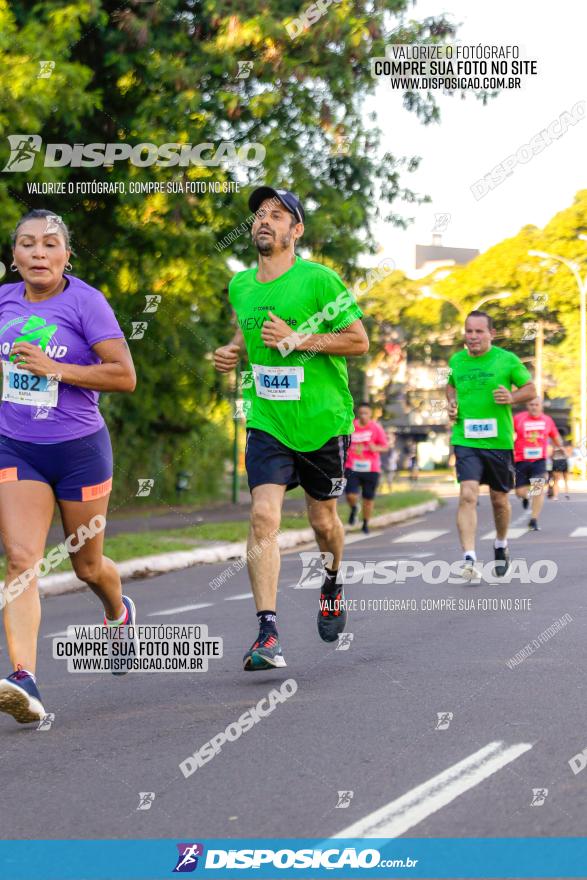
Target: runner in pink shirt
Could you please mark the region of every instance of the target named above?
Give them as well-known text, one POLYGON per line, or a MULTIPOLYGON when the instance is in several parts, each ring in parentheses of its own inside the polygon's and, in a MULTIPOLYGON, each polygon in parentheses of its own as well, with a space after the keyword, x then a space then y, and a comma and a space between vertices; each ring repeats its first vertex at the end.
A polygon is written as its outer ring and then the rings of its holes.
POLYGON ((524 509, 528 509, 531 496, 531 518, 528 525, 530 530, 539 530, 538 519, 543 505, 547 471, 546 464, 548 440, 552 437, 556 449, 562 449, 562 441, 557 428, 552 418, 544 413, 541 401, 538 397, 528 402, 528 409, 513 416, 515 433, 514 454, 516 477, 516 495, 521 498, 524 509))
POLYGON ((365 534, 369 534, 369 521, 372 514, 375 495, 381 469, 380 453, 388 450, 388 438, 383 428, 372 417, 372 411, 369 403, 363 402, 358 407, 357 416, 354 420, 354 432, 351 436, 351 443, 347 457, 345 475, 347 480, 346 487, 346 495, 350 508, 349 525, 354 525, 357 515, 359 492, 361 492, 363 521, 362 530, 365 534))

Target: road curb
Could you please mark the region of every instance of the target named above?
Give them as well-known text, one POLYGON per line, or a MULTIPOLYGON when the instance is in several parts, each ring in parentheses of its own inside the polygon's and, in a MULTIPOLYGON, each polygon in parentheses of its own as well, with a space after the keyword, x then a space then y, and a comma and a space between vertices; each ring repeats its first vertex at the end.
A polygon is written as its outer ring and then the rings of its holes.
MULTIPOLYGON (((133 579, 148 577, 183 569, 196 565, 243 559, 246 555, 246 541, 241 541, 188 551, 179 551, 132 559, 116 564, 123 582, 133 579)), ((42 597, 58 595, 87 589, 87 585, 70 572, 48 576, 39 580, 39 592, 42 597)), ((399 510, 374 517, 371 521, 371 526, 376 527, 400 523, 426 513, 436 510, 439 504, 439 500, 433 500, 399 510)), ((304 529, 290 530, 280 534, 277 539, 281 550, 286 550, 314 540, 313 530, 309 527, 304 529)), ((347 532, 358 531, 345 526, 347 532)))

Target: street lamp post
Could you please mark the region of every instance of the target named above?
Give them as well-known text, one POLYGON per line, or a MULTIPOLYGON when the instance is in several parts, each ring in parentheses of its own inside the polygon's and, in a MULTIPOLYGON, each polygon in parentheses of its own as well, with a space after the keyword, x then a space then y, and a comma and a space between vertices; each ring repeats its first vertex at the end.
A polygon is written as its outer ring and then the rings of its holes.
POLYGON ((587 478, 587 457, 585 447, 587 443, 587 301, 587 275, 582 280, 579 270, 579 265, 575 262, 559 255, 537 250, 530 250, 528 255, 561 262, 572 272, 578 287, 580 296, 580 340, 581 354, 580 381, 581 413, 580 417, 581 425, 581 436, 579 445, 582 451, 581 468, 583 481, 587 478))
POLYGON ((511 296, 511 291, 503 291, 496 294, 491 295, 484 298, 479 301, 472 310, 477 310, 484 304, 490 301, 496 301, 505 299, 511 296))
MULTIPOLYGON (((453 306, 461 318, 465 318, 465 312, 462 305, 458 304, 449 298, 434 292, 429 286, 422 287, 423 298, 429 298, 445 302, 453 306)), ((511 291, 502 291, 483 298, 469 311, 478 310, 481 306, 488 302, 502 300, 511 296, 511 291)))
POLYGON ((537 330, 535 338, 535 354, 534 375, 536 392, 538 397, 543 398, 543 356, 544 334, 544 322, 540 319, 537 323, 537 330))

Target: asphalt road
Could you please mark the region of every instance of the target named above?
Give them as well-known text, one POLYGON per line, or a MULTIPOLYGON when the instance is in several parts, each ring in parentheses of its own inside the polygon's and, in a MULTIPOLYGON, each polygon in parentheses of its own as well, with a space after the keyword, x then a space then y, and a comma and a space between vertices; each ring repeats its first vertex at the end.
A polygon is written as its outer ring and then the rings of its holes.
MULTIPOLYGON (((295 589, 302 570, 298 551, 283 556, 278 623, 288 667, 256 675, 242 672, 241 658, 256 634, 254 610, 244 569, 215 591, 208 585, 226 566, 203 566, 126 585, 137 604, 139 623, 206 623, 212 636, 223 636, 225 653, 205 673, 109 674, 69 674, 63 661, 51 659, 51 636, 70 625, 100 623, 100 608, 90 592, 44 599, 38 678, 47 711, 56 714, 50 729, 39 730, 0 716, 0 781, 4 802, 2 838, 96 838, 329 837, 353 827, 356 835, 427 837, 583 836, 587 803, 587 772, 573 773, 568 760, 587 747, 587 729, 584 723, 587 604, 585 592, 586 549, 587 519, 587 495, 574 495, 570 501, 547 502, 540 533, 524 533, 510 542, 514 558, 554 561, 559 569, 554 582, 501 585, 427 584, 417 577, 402 585, 355 583, 346 588, 349 600, 414 599, 418 611, 360 609, 351 613, 347 629, 354 636, 346 650, 322 643, 316 632, 317 589, 295 589), (186 779, 178 765, 287 679, 295 679, 297 692, 186 779), (461 601, 530 599, 526 610, 423 610, 421 600, 450 598, 461 601), (536 639, 535 653, 509 669, 506 662, 536 639), (539 635, 565 614, 572 619, 550 639, 539 635), (138 809, 140 791, 156 794, 149 809, 138 809)), ((348 544, 347 559, 357 562, 454 560, 459 557, 454 528, 455 499, 450 499, 443 508, 423 518, 348 544)), ((481 536, 492 528, 488 499, 483 496, 479 510, 481 536)), ((491 559, 491 540, 479 540, 478 555, 491 559)), ((514 498, 514 527, 527 521, 514 498)), ((3 668, 8 672, 5 644, 1 645, 3 668)))

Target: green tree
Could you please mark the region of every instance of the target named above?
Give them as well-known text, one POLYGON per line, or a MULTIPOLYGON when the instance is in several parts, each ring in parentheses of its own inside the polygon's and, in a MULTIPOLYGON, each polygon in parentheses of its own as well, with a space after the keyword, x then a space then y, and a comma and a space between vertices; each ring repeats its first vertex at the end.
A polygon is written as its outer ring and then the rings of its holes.
MULTIPOLYGON (((587 233, 587 189, 577 193, 572 205, 555 215, 542 230, 530 225, 522 228, 517 235, 499 242, 465 266, 452 268, 445 277, 435 281, 433 275, 415 282, 396 272, 373 288, 365 302, 371 326, 375 328, 385 321, 400 328, 411 360, 446 360, 459 344, 464 316, 482 300, 489 298, 483 308, 491 314, 496 328, 496 343, 514 351, 534 371, 535 339, 538 321, 542 323, 544 332, 543 372, 546 392, 551 396, 570 397, 574 415, 578 417, 580 406, 580 345, 579 292, 573 273, 561 262, 531 257, 528 251, 535 250, 555 254, 575 263, 583 277, 587 271, 587 244, 580 236, 587 233), (508 292, 506 298, 495 298, 508 292)), ((371 357, 376 359, 381 351, 381 340, 374 332, 371 357)))
MULTIPOLYGON (((119 503, 134 497, 138 477, 155 477, 158 496, 171 496, 178 468, 193 472, 193 491, 214 491, 221 476, 229 440, 232 407, 226 401, 226 382, 214 373, 209 356, 214 347, 230 338, 232 328, 225 290, 237 260, 248 266, 255 259, 248 235, 240 235, 228 249, 214 246, 246 219, 249 187, 263 180, 293 187, 309 208, 303 251, 336 267, 350 283, 359 276, 358 254, 373 251, 371 229, 382 203, 392 223, 404 224, 407 220, 393 210, 399 196, 415 205, 426 199, 407 187, 403 178, 417 167, 419 157, 399 157, 381 149, 379 130, 363 113, 364 100, 377 86, 370 72, 370 57, 384 54, 388 42, 442 42, 454 36, 455 28, 444 16, 418 21, 408 18, 409 0, 333 4, 318 22, 293 41, 285 26, 306 4, 272 0, 260 10, 253 2, 170 0, 164 3, 109 0, 41 0, 33 6, 21 0, 0 0, 0 132, 3 137, 0 161, 8 159, 6 134, 40 134, 44 143, 215 144, 224 141, 261 144, 267 154, 262 168, 235 165, 167 167, 116 162, 110 167, 43 167, 39 157, 30 173, 6 174, 1 189, 2 259, 9 264, 8 232, 25 207, 48 207, 63 216, 72 228, 75 248, 74 272, 107 294, 129 338, 134 324, 148 322, 143 338, 129 339, 140 379, 135 396, 104 395, 103 407, 113 429, 118 466, 115 497, 119 503), (32 195, 27 185, 33 182, 87 183, 92 181, 239 184, 239 192, 124 194, 32 195), (146 295, 162 296, 157 313, 144 313, 146 295), (39 78, 39 61, 55 64, 49 78, 39 78), (253 62, 250 76, 239 79, 239 62, 253 62)), ((405 105, 426 124, 439 120, 433 95, 405 94, 405 105)))

